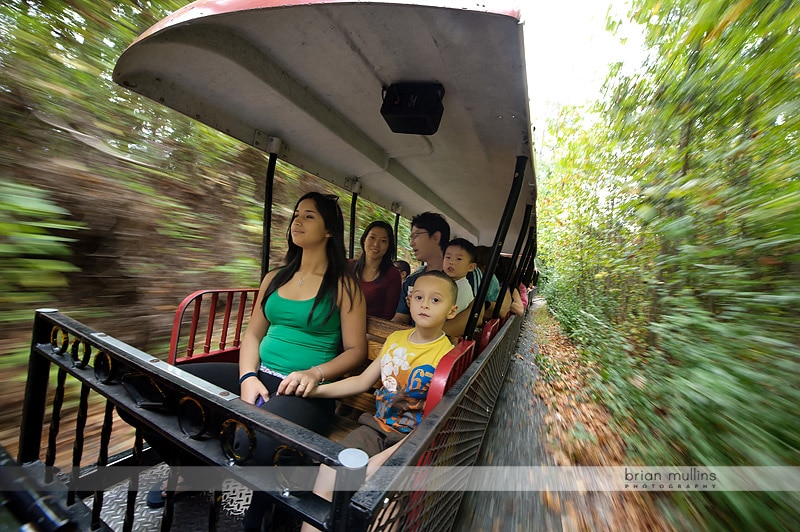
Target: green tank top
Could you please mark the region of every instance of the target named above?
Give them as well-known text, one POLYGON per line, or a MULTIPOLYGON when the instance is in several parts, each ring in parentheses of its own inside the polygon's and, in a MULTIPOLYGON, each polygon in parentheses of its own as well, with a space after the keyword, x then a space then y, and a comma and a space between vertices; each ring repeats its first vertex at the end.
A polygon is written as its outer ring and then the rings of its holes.
POLYGON ((325 298, 315 309, 309 323, 308 316, 315 299, 297 301, 283 298, 275 290, 264 303, 264 311, 270 324, 267 333, 261 342, 259 351, 261 363, 273 371, 286 375, 294 371, 302 371, 329 361, 338 355, 341 342, 341 318, 337 307, 326 323, 324 320, 329 308, 329 299, 325 298))

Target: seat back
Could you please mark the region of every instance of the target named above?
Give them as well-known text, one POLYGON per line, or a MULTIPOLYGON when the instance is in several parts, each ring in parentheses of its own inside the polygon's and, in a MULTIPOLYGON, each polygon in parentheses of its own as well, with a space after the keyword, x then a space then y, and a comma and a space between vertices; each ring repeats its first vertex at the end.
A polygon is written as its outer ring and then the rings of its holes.
POLYGON ((492 318, 484 324, 480 334, 477 349, 478 354, 482 352, 496 334, 500 328, 500 318, 492 318))
POLYGON ((472 362, 475 356, 475 340, 461 340, 449 353, 442 358, 437 366, 429 388, 423 415, 426 416, 432 411, 452 385, 457 381, 472 362))
POLYGON ((186 297, 177 308, 174 319, 168 358, 168 363, 175 365, 199 362, 237 362, 242 334, 254 309, 258 289, 227 289, 199 290, 186 297))

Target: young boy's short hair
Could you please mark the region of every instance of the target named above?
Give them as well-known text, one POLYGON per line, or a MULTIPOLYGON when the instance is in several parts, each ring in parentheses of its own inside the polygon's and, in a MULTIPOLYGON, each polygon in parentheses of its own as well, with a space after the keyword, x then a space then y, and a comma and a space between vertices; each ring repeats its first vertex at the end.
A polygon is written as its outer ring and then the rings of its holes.
POLYGON ((458 298, 458 287, 455 281, 444 272, 440 270, 433 270, 424 272, 418 276, 417 281, 424 277, 435 277, 446 281, 450 288, 450 293, 451 299, 450 304, 455 305, 458 298))
POLYGON ((455 238, 448 243, 445 250, 451 246, 455 246, 460 248, 468 254, 470 258, 470 262, 477 264, 478 251, 476 246, 466 239, 462 238, 455 238))
POLYGON ((403 272, 407 275, 410 275, 411 273, 410 265, 407 261, 403 260, 396 260, 393 264, 402 274, 403 272))

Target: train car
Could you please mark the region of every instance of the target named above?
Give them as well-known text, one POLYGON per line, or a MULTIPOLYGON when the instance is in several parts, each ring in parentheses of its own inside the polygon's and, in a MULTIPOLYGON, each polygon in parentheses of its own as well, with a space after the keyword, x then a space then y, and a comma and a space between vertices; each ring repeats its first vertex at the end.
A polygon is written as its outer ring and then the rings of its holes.
MULTIPOLYGON (((458 0, 382 1, 280 0, 198 0, 146 30, 119 58, 112 77, 117 84, 180 112, 269 154, 265 205, 271 208, 273 171, 279 158, 352 193, 354 207, 366 200, 395 212, 396 224, 426 210, 445 215, 454 234, 493 248, 487 271, 494 272, 502 253, 511 257, 517 273, 501 280, 503 292, 532 270, 536 247, 536 190, 521 10, 501 2, 478 4, 458 0)), ((365 463, 335 441, 259 409, 181 369, 208 359, 237 360, 241 331, 253 307, 255 287, 200 291, 187 297, 176 313, 169 360, 154 357, 53 309, 36 310, 17 462, 36 485, 51 486, 53 510, 41 511, 32 519, 51 530, 72 523, 78 528, 140 530, 141 470, 166 461, 174 488, 181 464, 201 462, 210 486, 208 529, 214 529, 230 482, 247 490, 266 493, 279 511, 324 530, 447 530, 452 526, 470 470, 476 459, 520 331, 519 317, 494 315, 485 321, 478 311, 488 294, 488 274, 475 293, 475 302, 455 348, 437 368, 424 419, 376 474, 365 481, 365 463), (330 503, 282 477, 278 487, 258 468, 239 465, 230 443, 233 434, 271 437, 300 452, 309 462, 338 468, 341 484, 330 503), (79 403, 71 471, 54 471, 63 404, 71 399, 79 403), (89 467, 81 466, 87 430, 86 412, 93 396, 104 403, 98 460, 89 467), (126 494, 119 524, 105 518, 110 489, 123 483, 126 494), (134 431, 132 449, 110 456, 108 443, 114 430, 134 431), (143 436, 155 433, 175 451, 156 457, 143 436), (116 409, 127 423, 114 422, 116 409)), ((158 526, 178 529, 174 498, 170 490, 158 526)), ((392 324, 370 317, 367 334, 378 344, 392 324)), ((268 267, 271 228, 268 208, 265 213, 262 277, 268 267)))

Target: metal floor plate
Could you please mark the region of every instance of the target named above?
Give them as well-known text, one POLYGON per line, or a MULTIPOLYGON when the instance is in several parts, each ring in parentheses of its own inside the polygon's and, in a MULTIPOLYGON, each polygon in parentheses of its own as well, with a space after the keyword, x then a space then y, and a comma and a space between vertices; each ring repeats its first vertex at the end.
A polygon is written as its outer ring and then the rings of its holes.
MULTIPOLYGON (((209 492, 190 492, 181 494, 175 503, 171 530, 179 532, 195 532, 201 530, 209 530, 208 517, 213 493, 209 492)), ((139 479, 140 490, 137 495, 133 530, 138 532, 157 531, 161 530, 161 525, 163 508, 155 509, 149 508, 146 503, 148 492, 153 486, 158 486, 170 474, 167 464, 160 464, 140 474, 139 479)), ((227 480, 223 486, 223 497, 216 525, 217 530, 239 530, 245 510, 249 506, 253 491, 232 480, 227 480)), ((113 530, 122 531, 124 526, 128 489, 128 482, 124 481, 108 488, 104 494, 101 520, 113 530)), ((86 506, 92 508, 94 500, 91 496, 83 501, 86 506)))

